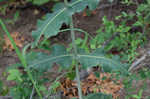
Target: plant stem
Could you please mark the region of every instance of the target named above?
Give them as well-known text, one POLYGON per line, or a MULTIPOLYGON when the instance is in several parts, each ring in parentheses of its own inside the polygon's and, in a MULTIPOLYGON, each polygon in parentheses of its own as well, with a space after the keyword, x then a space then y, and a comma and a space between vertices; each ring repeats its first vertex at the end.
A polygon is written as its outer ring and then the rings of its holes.
MULTIPOLYGON (((77 28, 73 28, 74 31, 78 31, 79 32, 77 33, 82 32, 86 35, 88 35, 91 39, 95 39, 91 36, 93 35, 91 35, 87 32, 81 29, 77 28)), ((72 29, 64 29, 62 30, 58 31, 60 32, 70 31, 72 29)))
MULTIPOLYGON (((79 68, 78 63, 78 58, 77 54, 78 56, 77 49, 75 42, 75 34, 73 28, 74 30, 73 20, 71 15, 70 20, 70 24, 71 32, 71 36, 73 48, 73 58, 75 62, 76 73, 77 81, 78 93, 79 99, 83 99, 82 96, 82 92, 80 82, 79 68)), ((64 0, 65 5, 68 7, 69 7, 68 1, 66 0, 64 0)))
POLYGON ((5 25, 1 19, 0 20, 0 24, 2 27, 2 28, 8 37, 11 42, 11 43, 13 46, 22 64, 26 70, 28 75, 28 76, 33 84, 33 86, 34 86, 36 90, 38 95, 39 95, 40 99, 42 99, 42 94, 41 96, 40 92, 37 87, 36 83, 33 79, 32 75, 29 69, 27 69, 27 63, 25 59, 18 48, 15 42, 8 31, 5 25))
POLYGON ((67 8, 69 6, 68 1, 69 0, 64 0, 64 3, 67 8))
POLYGON ((73 28, 74 28, 73 24, 73 20, 71 15, 70 20, 71 18, 70 22, 71 34, 73 49, 73 57, 75 62, 76 70, 77 83, 78 91, 79 99, 82 99, 82 92, 80 82, 79 68, 78 63, 78 58, 77 54, 78 56, 77 49, 75 42, 75 34, 73 28))

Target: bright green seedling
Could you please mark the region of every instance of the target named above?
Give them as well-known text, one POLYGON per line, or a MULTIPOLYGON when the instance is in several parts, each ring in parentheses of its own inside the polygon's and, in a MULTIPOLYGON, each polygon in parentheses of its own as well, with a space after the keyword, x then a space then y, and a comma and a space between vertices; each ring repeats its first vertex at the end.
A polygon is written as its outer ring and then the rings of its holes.
POLYGON ((142 88, 137 95, 135 94, 130 96, 137 99, 141 99, 142 98, 143 90, 142 88))
POLYGON ((22 82, 23 81, 21 77, 22 75, 19 71, 18 69, 12 69, 8 71, 9 75, 7 78, 7 80, 16 80, 20 82, 22 82))
MULTIPOLYGON (((133 28, 131 26, 127 26, 126 23, 127 23, 126 20, 121 22, 117 27, 113 21, 109 21, 104 15, 103 21, 104 27, 103 26, 99 29, 97 30, 97 34, 95 38, 90 41, 90 48, 93 49, 99 48, 109 40, 109 41, 105 46, 105 50, 109 52, 110 50, 110 52, 114 50, 119 53, 121 57, 123 57, 122 59, 126 60, 130 63, 134 60, 136 55, 137 55, 136 50, 140 44, 141 44, 145 41, 143 41, 144 35, 141 34, 143 33, 138 32, 134 31, 136 32, 129 31, 133 28), (110 38, 114 37, 113 38, 113 39, 110 38), (118 35, 115 35, 116 34, 118 35)), ((133 18, 132 15, 130 16, 126 13, 122 13, 122 16, 119 17, 126 17, 127 19, 131 19, 133 18)))
MULTIPOLYGON (((83 49, 87 52, 90 52, 89 47, 87 46, 88 34, 87 36, 86 34, 84 39, 78 38, 75 40, 75 44, 76 44, 78 48, 82 48, 83 49)), ((69 48, 67 48, 67 51, 71 51, 72 47, 73 49, 72 42, 69 46, 69 48)))
POLYGON ((122 0, 121 2, 122 4, 126 4, 129 5, 134 4, 133 1, 129 0, 122 0))
POLYGON ((39 44, 38 48, 46 50, 50 50, 50 44, 51 44, 50 40, 46 40, 48 39, 44 40, 39 44))

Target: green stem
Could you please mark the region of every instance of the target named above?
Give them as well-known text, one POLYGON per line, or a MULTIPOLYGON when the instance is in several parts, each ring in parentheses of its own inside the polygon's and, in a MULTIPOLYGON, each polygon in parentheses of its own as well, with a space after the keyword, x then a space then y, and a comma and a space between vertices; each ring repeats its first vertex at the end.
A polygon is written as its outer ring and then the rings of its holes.
POLYGON ((64 3, 67 8, 69 5, 68 0, 64 0, 64 3))
POLYGON ((77 83, 78 91, 79 99, 82 99, 82 92, 80 82, 79 68, 78 63, 78 58, 77 54, 78 56, 77 49, 75 42, 75 34, 73 28, 74 28, 73 24, 73 20, 71 15, 71 19, 70 17, 71 21, 70 19, 71 23, 70 21, 71 34, 73 49, 73 57, 75 62, 76 70, 77 83))
POLYGON ((22 64, 26 70, 28 75, 36 90, 38 95, 39 95, 40 99, 42 99, 42 94, 41 96, 40 92, 37 87, 36 83, 33 79, 32 75, 29 69, 27 69, 27 63, 25 59, 18 48, 15 42, 8 31, 5 25, 1 19, 0 20, 0 24, 2 27, 2 28, 8 37, 11 42, 11 43, 13 46, 22 64))
MULTIPOLYGON (((81 29, 77 28, 73 28, 72 30, 82 32, 86 35, 87 35, 92 39, 94 39, 89 33, 81 29)), ((58 31, 60 32, 70 31, 72 29, 64 29, 62 30, 58 31)))
MULTIPOLYGON (((80 82, 79 68, 78 63, 78 57, 77 48, 75 42, 75 34, 73 28, 74 30, 73 20, 71 15, 70 20, 70 24, 71 32, 71 36, 73 48, 73 60, 75 61, 76 75, 77 79, 77 83, 78 91, 79 99, 83 99, 82 96, 82 92, 80 82)), ((65 2, 65 6, 66 4, 68 8, 69 6, 68 2, 69 1, 65 0, 64 4, 65 2)))

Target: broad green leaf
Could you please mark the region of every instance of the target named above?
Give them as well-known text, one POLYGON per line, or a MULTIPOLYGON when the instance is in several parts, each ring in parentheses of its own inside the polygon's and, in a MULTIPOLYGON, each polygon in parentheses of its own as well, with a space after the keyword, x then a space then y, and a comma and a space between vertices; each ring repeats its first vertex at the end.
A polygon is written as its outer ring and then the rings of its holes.
POLYGON ((67 17, 67 13, 63 11, 67 8, 64 8, 63 10, 55 12, 56 13, 51 14, 47 14, 47 18, 48 16, 49 18, 43 21, 37 21, 41 23, 38 23, 38 25, 39 26, 37 30, 32 32, 32 35, 34 39, 35 37, 35 41, 33 45, 33 46, 37 45, 37 44, 39 41, 42 35, 44 35, 45 38, 48 38, 52 36, 57 35, 57 32, 58 34, 60 28, 62 24, 62 23, 66 22, 65 23, 69 20, 64 17, 67 17), (59 17, 58 15, 59 13, 59 17))
POLYGON ((51 54, 50 55, 44 54, 46 53, 43 53, 39 52, 41 53, 31 52, 28 56, 27 54, 27 59, 30 69, 31 67, 38 70, 43 71, 50 69, 54 63, 56 63, 64 67, 64 68, 69 67, 72 63, 72 58, 69 54, 68 55, 64 46, 59 45, 55 44, 57 45, 53 45, 51 50, 51 54))
POLYGON ((37 46, 38 43, 42 35, 44 35, 45 38, 49 38, 49 37, 57 35, 63 23, 64 23, 68 24, 70 19, 70 15, 71 17, 74 13, 79 12, 80 12, 86 8, 86 6, 90 6, 89 7, 90 10, 95 9, 98 4, 99 0, 73 0, 69 5, 71 6, 67 7, 62 3, 56 4, 53 9, 54 12, 52 13, 48 13, 46 16, 45 20, 42 20, 38 21, 37 26, 38 29, 37 30, 32 32, 32 35, 35 40, 35 41, 32 46, 33 47, 37 46))
MULTIPOLYGON (((35 68, 35 69, 44 71, 50 69, 51 66, 55 63, 59 64, 59 65, 64 67, 65 68, 69 67, 70 65, 71 67, 73 56, 72 54, 67 53, 65 47, 60 45, 55 45, 52 47, 52 51, 50 55, 47 55, 43 53, 33 53, 36 55, 32 55, 34 54, 28 56, 27 59, 28 59, 29 67, 35 68)), ((105 70, 105 68, 110 71, 114 70, 118 70, 122 72, 126 70, 123 64, 120 63, 117 58, 110 59, 105 57, 105 54, 102 49, 97 49, 97 50, 90 54, 87 53, 83 50, 79 50, 78 53, 78 57, 79 61, 84 68, 86 68, 99 65, 103 67, 105 70)))
POLYGON ((103 50, 104 49, 97 48, 93 53, 87 54, 82 51, 82 53, 79 53, 79 60, 81 64, 84 68, 96 66, 100 65, 103 69, 108 71, 110 72, 114 70, 119 70, 120 72, 120 69, 122 73, 126 73, 125 65, 126 67, 126 65, 119 62, 118 57, 113 57, 112 59, 108 58, 106 58, 105 54, 103 50))

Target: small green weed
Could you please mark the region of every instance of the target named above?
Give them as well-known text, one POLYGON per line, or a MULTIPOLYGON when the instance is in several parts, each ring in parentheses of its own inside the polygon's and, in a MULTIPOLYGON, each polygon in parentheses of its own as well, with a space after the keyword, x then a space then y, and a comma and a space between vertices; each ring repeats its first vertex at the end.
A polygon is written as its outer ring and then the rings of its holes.
POLYGON ((127 99, 133 98, 137 99, 141 99, 143 92, 143 91, 147 89, 147 82, 146 84, 145 80, 149 79, 150 70, 148 68, 144 68, 138 71, 140 72, 137 73, 130 73, 130 75, 123 80, 124 87, 126 91, 126 95, 127 93, 126 98, 127 99), (138 87, 133 86, 133 81, 138 83, 140 81, 144 81, 144 82, 140 88, 137 94, 131 94, 132 92, 136 92, 137 88, 138 87))
POLYGON ((106 17, 105 18, 104 16, 103 21, 104 26, 100 28, 97 32, 97 34, 95 38, 91 40, 90 45, 91 48, 93 49, 102 47, 105 42, 109 39, 115 35, 115 37, 111 40, 110 41, 105 47, 105 50, 109 52, 110 50, 110 52, 114 50, 120 54, 121 56, 122 57, 126 59, 131 63, 135 58, 136 54, 137 56, 136 50, 140 44, 141 45, 143 42, 143 38, 142 33, 138 32, 134 32, 136 33, 130 31, 132 27, 131 26, 127 26, 123 21, 120 25, 116 26, 113 21, 108 21, 106 17), (119 33, 116 35, 115 34, 115 33, 119 33))
POLYGON ((126 99, 130 99, 131 97, 137 99, 142 99, 143 90, 142 89, 137 93, 139 94, 135 94, 128 96, 130 97, 126 97, 126 99))
POLYGON ((51 43, 50 40, 46 40, 48 39, 44 40, 39 44, 38 48, 46 50, 49 50, 50 52, 50 47, 51 43))

